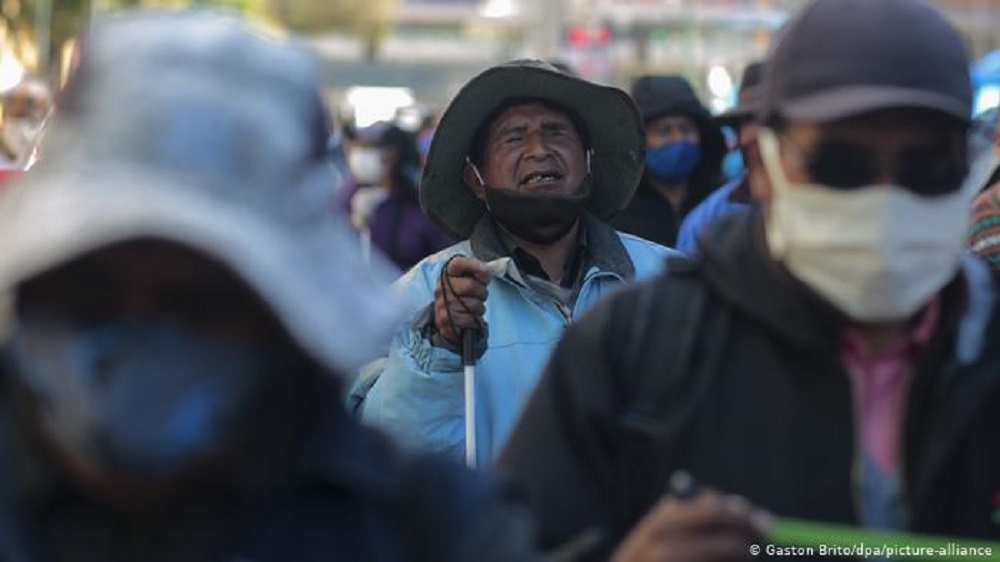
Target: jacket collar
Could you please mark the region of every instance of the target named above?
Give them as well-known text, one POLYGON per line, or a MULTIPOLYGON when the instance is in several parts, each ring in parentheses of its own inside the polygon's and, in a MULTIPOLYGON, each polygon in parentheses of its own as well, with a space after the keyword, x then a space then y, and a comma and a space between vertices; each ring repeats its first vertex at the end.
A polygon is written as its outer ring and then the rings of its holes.
POLYGON ((798 347, 828 350, 836 350, 842 328, 847 320, 836 309, 816 296, 779 264, 769 259, 765 245, 762 216, 759 210, 751 209, 714 222, 705 232, 702 248, 703 271, 708 282, 737 308, 744 310, 782 338, 798 347))
MULTIPOLYGON (((584 212, 581 218, 587 239, 585 262, 585 271, 589 272, 595 268, 600 272, 608 272, 613 273, 626 280, 632 280, 635 275, 634 265, 617 232, 609 225, 588 212, 584 212)), ((470 237, 469 241, 473 255, 479 260, 488 262, 511 257, 501 239, 494 221, 486 213, 477 223, 470 237)))

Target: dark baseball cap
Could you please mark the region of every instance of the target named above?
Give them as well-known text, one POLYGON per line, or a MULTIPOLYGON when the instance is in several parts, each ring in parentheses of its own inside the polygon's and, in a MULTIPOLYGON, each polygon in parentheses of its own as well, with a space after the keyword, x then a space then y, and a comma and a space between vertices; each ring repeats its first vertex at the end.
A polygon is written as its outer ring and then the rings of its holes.
POLYGON ((739 87, 738 104, 734 107, 713 117, 713 121, 720 126, 737 126, 754 118, 758 110, 760 93, 760 86, 763 70, 763 63, 758 61, 748 64, 744 70, 739 87))
POLYGON ((972 112, 972 95, 969 71, 969 55, 959 34, 938 10, 921 0, 813 0, 782 30, 767 59, 758 116, 763 124, 779 117, 789 120, 822 123, 880 109, 906 107, 929 109, 949 115, 963 122, 968 122, 972 112))

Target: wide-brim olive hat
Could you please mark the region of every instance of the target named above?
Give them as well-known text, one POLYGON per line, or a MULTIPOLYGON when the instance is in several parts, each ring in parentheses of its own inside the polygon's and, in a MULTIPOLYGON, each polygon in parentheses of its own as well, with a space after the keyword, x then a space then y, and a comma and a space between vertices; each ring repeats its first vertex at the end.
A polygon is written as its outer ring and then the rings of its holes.
POLYGON ((550 64, 534 60, 519 60, 490 68, 474 78, 460 90, 442 116, 431 146, 420 189, 420 200, 423 210, 434 223, 457 238, 467 238, 486 208, 463 181, 462 171, 477 131, 497 109, 511 99, 536 99, 556 104, 570 110, 584 127, 592 150, 592 189, 586 208, 597 217, 607 220, 613 217, 629 203, 641 178, 644 160, 644 132, 638 111, 627 93, 617 88, 601 85, 562 73, 550 64))

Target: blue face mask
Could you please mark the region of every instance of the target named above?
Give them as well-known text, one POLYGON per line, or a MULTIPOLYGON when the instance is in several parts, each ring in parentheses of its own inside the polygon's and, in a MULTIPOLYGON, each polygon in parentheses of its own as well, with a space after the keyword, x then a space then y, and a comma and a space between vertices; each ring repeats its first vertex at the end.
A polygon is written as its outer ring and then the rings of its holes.
POLYGON ((742 152, 739 150, 731 150, 724 158, 722 164, 722 171, 727 181, 734 181, 742 176, 744 171, 744 162, 742 152))
POLYGON ((91 411, 94 415, 79 422, 86 426, 70 432, 59 426, 47 428, 61 444, 76 443, 72 450, 85 451, 85 462, 103 472, 150 478, 168 478, 221 452, 255 414, 270 377, 286 374, 270 351, 254 345, 210 339, 170 325, 135 323, 119 323, 81 330, 56 324, 43 326, 18 335, 3 352, 9 368, 37 394, 40 403, 51 412, 91 411))
POLYGON ((679 141, 661 146, 657 148, 647 150, 646 159, 646 165, 649 171, 658 179, 665 182, 679 182, 689 178, 699 163, 701 154, 701 148, 699 144, 688 141, 679 141))

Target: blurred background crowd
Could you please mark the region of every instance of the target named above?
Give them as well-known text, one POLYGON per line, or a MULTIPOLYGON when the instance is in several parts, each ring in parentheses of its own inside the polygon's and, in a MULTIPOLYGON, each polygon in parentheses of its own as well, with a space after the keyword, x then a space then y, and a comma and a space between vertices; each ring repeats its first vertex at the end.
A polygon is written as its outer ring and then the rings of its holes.
MULTIPOLYGON (((0 178, 17 173, 39 156, 33 151, 53 101, 52 92, 61 87, 76 62, 78 40, 95 20, 114 9, 133 7, 214 7, 239 11, 270 31, 299 37, 321 58, 325 72, 324 95, 335 121, 331 149, 349 165, 354 185, 340 195, 339 205, 351 212, 366 247, 380 247, 403 270, 422 257, 447 245, 448 240, 422 217, 414 192, 440 112, 463 84, 484 68, 506 60, 528 57, 549 60, 585 79, 628 89, 642 75, 677 75, 687 80, 702 104, 712 114, 722 113, 737 105, 740 79, 746 65, 763 58, 773 35, 805 2, 801 0, 500 0, 96 0, 4 0, 0 14, 0 95, 3 99, 0 144, 0 178)), ((974 152, 992 145, 996 106, 1000 105, 1000 3, 996 0, 935 0, 965 37, 975 61, 970 71, 975 89, 974 110, 982 116, 972 146, 974 152)), ((724 180, 738 177, 742 169, 731 157, 723 162, 724 180)), ((736 134, 726 129, 727 149, 736 152, 736 134)), ((656 240, 673 245, 672 235, 656 240)))

